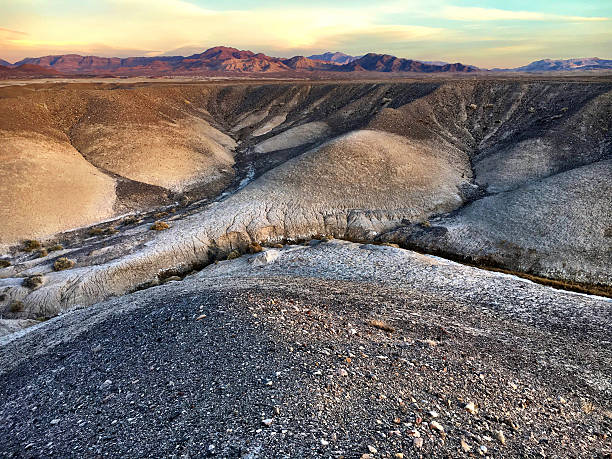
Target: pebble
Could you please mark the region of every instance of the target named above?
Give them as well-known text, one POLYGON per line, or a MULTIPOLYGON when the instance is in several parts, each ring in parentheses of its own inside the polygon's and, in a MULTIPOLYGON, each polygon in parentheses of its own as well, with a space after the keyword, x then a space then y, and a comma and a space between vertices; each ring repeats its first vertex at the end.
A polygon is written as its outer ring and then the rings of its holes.
POLYGON ((273 421, 272 419, 268 418, 269 419, 264 419, 262 420, 262 424, 267 427, 270 427, 273 421))
POLYGON ((463 451, 467 453, 468 452, 471 450, 471 446, 467 443, 465 439, 461 439, 461 447, 463 450, 463 451))
POLYGON ((496 436, 497 440, 503 445, 505 445, 506 441, 505 435, 504 435, 503 431, 499 430, 498 432, 497 430, 496 436))
POLYGON ((475 414, 476 412, 476 408, 474 403, 472 402, 470 402, 465 405, 465 410, 472 414, 475 414))
POLYGON ((377 453, 377 449, 373 446, 372 445, 368 445, 368 449, 370 453, 375 454, 377 453))
POLYGON ((320 442, 322 446, 327 446, 329 445, 329 441, 328 441, 324 439, 320 439, 320 442))
POLYGON ((402 459, 404 458, 404 454, 400 452, 396 453, 395 454, 395 458, 398 459, 402 459))
POLYGON ((50 421, 51 426, 52 425, 55 425, 59 423, 61 421, 58 419, 54 419, 50 421))
POLYGON ((431 410, 433 411, 429 411, 429 413, 428 413, 432 418, 436 418, 440 416, 439 415, 436 411, 431 410))
POLYGON ((348 376, 348 372, 344 369, 343 368, 339 368, 336 373, 337 373, 338 377, 339 376, 345 377, 348 376))
POLYGON ((414 447, 418 449, 421 449, 423 445, 423 438, 419 437, 415 438, 414 437, 413 443, 414 447))
POLYGON ((112 384, 112 381, 108 379, 104 381, 99 387, 100 390, 104 390, 109 388, 112 384))
POLYGON ((444 428, 441 424, 436 421, 431 421, 429 425, 432 430, 435 430, 439 432, 444 432, 444 428))
POLYGON ((480 451, 482 454, 486 454, 488 452, 488 448, 484 445, 481 445, 480 447, 480 451))

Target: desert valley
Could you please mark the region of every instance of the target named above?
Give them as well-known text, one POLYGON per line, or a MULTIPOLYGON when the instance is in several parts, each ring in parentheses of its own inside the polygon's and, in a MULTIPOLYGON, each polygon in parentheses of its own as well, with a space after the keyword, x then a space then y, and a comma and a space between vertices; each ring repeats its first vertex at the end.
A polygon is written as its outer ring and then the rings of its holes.
MULTIPOLYGON (((383 53, 315 52, 285 57, 217 45, 195 54, 110 57, 66 52, 0 61, 0 457, 321 457, 367 459, 421 457, 612 457, 612 60, 600 58, 542 59, 504 67, 405 58, 383 53)), ((571 21, 608 21, 571 16, 571 21)), ((516 17, 541 20, 520 11, 516 17)))

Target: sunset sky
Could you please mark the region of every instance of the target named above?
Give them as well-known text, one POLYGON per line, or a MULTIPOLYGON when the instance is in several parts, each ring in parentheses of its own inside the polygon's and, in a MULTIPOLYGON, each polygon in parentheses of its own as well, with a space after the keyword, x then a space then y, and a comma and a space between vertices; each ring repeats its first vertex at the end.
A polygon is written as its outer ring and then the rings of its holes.
POLYGON ((460 62, 486 67, 513 67, 543 58, 593 57, 612 58, 612 0, 572 1, 565 0, 527 1, 380 0, 376 1, 313 0, 303 1, 242 0, 238 1, 177 0, 1 0, 0 5, 0 58, 13 62, 25 57, 70 53, 125 57, 196 53, 212 46, 225 45, 285 57, 332 51, 360 54, 368 52, 387 53, 406 58, 460 62))

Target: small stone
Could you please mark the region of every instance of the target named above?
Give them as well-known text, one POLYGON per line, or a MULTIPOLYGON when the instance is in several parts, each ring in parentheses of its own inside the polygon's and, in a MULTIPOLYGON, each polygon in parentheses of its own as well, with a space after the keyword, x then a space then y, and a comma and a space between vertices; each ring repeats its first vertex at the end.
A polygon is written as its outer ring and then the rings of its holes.
POLYGON ((343 368, 339 368, 336 372, 337 375, 340 376, 344 377, 348 376, 348 372, 344 369, 343 368))
POLYGON ((270 427, 272 425, 273 419, 267 418, 269 419, 264 419, 262 420, 262 424, 267 427, 270 427))
POLYGON ((415 438, 414 437, 413 443, 414 447, 418 449, 421 449, 423 445, 423 438, 419 437, 415 438))
POLYGON ((372 459, 373 456, 370 454, 365 453, 363 454, 362 454, 360 459, 372 459))
POLYGON ((112 381, 108 379, 104 381, 99 387, 100 390, 105 390, 109 388, 112 384, 112 381))
POLYGON ((377 453, 377 449, 373 446, 372 445, 368 445, 368 449, 370 453, 375 454, 377 453))
POLYGON ((429 425, 432 430, 435 430, 439 432, 444 432, 444 428, 441 424, 436 421, 431 421, 429 425))
POLYGON ((200 315, 194 320, 199 321, 207 317, 207 315, 206 314, 202 314, 200 315))
POLYGON ((274 409, 274 414, 276 415, 280 415, 280 408, 279 406, 275 406, 274 409))
POLYGON ((472 402, 470 402, 465 405, 465 410, 472 414, 475 414, 477 410, 476 409, 475 404, 472 402))
POLYGON ((393 423, 396 424, 401 424, 401 419, 398 417, 397 417, 393 419, 393 423))
POLYGON ((103 349, 101 345, 99 343, 98 345, 93 348, 92 347, 92 352, 94 353, 98 353, 102 351, 103 349))
POLYGON ((50 424, 53 425, 57 425, 60 421, 59 419, 54 419, 50 421, 50 424))
POLYGON ((499 442, 503 445, 507 444, 506 443, 506 439, 504 434, 502 430, 498 430, 496 433, 496 437, 499 442))
POLYGON ((404 454, 400 452, 396 453, 395 454, 395 458, 398 459, 402 459, 404 458, 404 454))
POLYGON ((429 415, 433 418, 435 418, 439 417, 439 414, 437 412, 432 410, 433 411, 429 411, 429 415))
POLYGON ((267 380, 265 384, 267 386, 271 386, 273 385, 273 381, 269 380, 267 380))
POLYGON ((463 451, 467 453, 468 452, 471 450, 471 446, 466 442, 466 440, 462 438, 461 441, 461 447, 463 451))
POLYGON ((321 439, 320 442, 322 446, 327 446, 329 445, 329 441, 325 440, 326 439, 321 439))
POLYGON ((484 445, 481 445, 479 449, 480 449, 481 454, 486 454, 488 452, 488 448, 484 445))

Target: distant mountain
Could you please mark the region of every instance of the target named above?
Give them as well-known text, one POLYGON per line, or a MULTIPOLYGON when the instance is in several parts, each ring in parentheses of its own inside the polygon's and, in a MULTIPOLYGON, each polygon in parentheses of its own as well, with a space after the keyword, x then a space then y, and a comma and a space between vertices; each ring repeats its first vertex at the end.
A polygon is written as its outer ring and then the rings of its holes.
POLYGON ((234 74, 253 73, 325 72, 329 71, 342 72, 364 71, 387 72, 470 72, 480 70, 476 67, 457 63, 440 65, 399 58, 394 56, 371 53, 360 57, 349 56, 343 53, 327 53, 311 57, 297 56, 290 58, 280 58, 229 47, 218 46, 186 57, 174 56, 112 58, 71 54, 27 58, 18 62, 13 66, 32 65, 53 70, 61 74, 84 75, 113 75, 128 76, 133 75, 158 76, 230 73, 234 74))
POLYGON ((340 64, 344 64, 349 63, 363 56, 353 56, 340 52, 327 52, 322 54, 308 56, 308 58, 314 60, 318 60, 340 64))
POLYGON ((0 66, 9 67, 13 65, 7 61, 6 61, 2 59, 0 59, 0 66))
POLYGON ((0 79, 13 78, 30 78, 51 77, 60 76, 60 73, 53 69, 47 68, 40 66, 29 64, 23 64, 18 66, 12 67, 0 66, 0 79))
POLYGON ((340 67, 341 71, 365 71, 388 72, 411 72, 426 73, 449 72, 473 72, 481 70, 477 67, 459 63, 442 65, 428 64, 421 61, 400 58, 390 55, 382 54, 368 53, 362 57, 340 67))
POLYGON ((537 72, 560 71, 589 70, 599 70, 612 69, 612 60, 601 59, 596 57, 591 58, 579 58, 560 60, 546 59, 535 61, 525 66, 509 69, 493 69, 499 71, 537 72))

